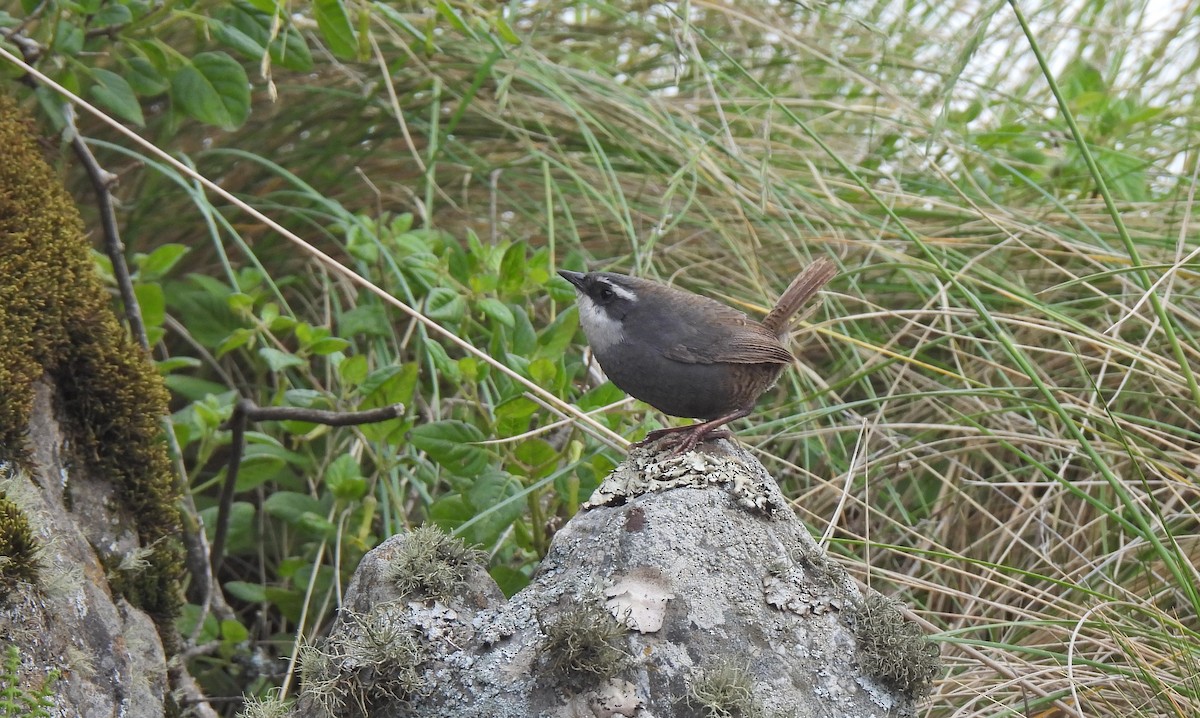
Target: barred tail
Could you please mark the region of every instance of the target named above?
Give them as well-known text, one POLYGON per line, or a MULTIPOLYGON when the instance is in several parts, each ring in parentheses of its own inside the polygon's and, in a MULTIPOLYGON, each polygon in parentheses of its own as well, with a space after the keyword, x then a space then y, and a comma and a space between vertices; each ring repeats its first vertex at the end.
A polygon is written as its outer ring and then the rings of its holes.
POLYGON ((777 335, 784 334, 793 315, 806 303, 828 282, 838 273, 832 261, 825 258, 818 258, 797 276, 780 298, 776 305, 761 322, 764 326, 777 335))

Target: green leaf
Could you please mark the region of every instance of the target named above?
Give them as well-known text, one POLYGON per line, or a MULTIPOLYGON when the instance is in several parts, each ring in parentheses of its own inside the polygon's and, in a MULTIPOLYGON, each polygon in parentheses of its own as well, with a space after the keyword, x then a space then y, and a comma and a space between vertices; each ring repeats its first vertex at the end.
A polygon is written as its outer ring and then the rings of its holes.
POLYGON ((492 545, 511 523, 521 516, 524 511, 525 501, 516 497, 521 493, 522 487, 521 481, 515 477, 503 472, 488 472, 477 479, 466 496, 477 513, 469 528, 473 542, 485 545, 492 545))
POLYGON ((590 412, 620 401, 627 396, 611 382, 606 382, 582 394, 574 403, 581 411, 590 412))
POLYGON ((520 474, 535 479, 543 478, 557 469, 560 456, 559 452, 545 440, 539 439, 532 439, 521 442, 517 447, 513 457, 520 463, 520 474))
POLYGON ((406 363, 401 365, 390 365, 371 372, 363 382, 360 390, 365 400, 366 408, 399 403, 408 404, 412 399, 420 369, 415 363, 406 363))
POLYGON ((275 491, 263 503, 263 508, 269 515, 296 526, 308 514, 320 515, 324 513, 324 509, 319 501, 308 494, 286 491, 275 491))
POLYGON ((277 480, 286 463, 274 456, 246 456, 242 461, 239 466, 235 487, 239 493, 251 490, 271 481, 277 480))
MULTIPOLYGON (((257 512, 252 504, 245 502, 234 502, 230 509, 226 547, 226 555, 243 555, 251 551, 259 545, 255 538, 255 520, 257 512)), ((200 512, 211 541, 211 533, 216 521, 217 507, 215 506, 200 512)))
POLYGON ((313 5, 313 11, 320 32, 327 45, 334 55, 342 59, 349 60, 356 58, 357 48, 357 40, 343 3, 339 0, 314 0, 313 5))
POLYGON ((379 337, 392 337, 392 328, 385 307, 378 304, 363 304, 341 314, 338 320, 338 331, 343 336, 354 336, 361 335, 379 337))
POLYGON ((143 57, 134 56, 127 59, 125 63, 126 67, 125 77, 131 86, 138 95, 145 97, 156 96, 168 90, 169 84, 150 61, 143 57))
POLYGON ((512 310, 505 304, 497 298, 488 297, 479 301, 477 305, 481 312, 486 316, 492 319, 503 326, 511 328, 515 325, 515 319, 512 310))
POLYGON ((95 84, 90 89, 91 94, 99 103, 115 113, 119 117, 135 124, 140 127, 145 125, 142 110, 132 87, 122 76, 110 71, 96 68, 91 71, 95 84))
POLYGON ((294 525, 310 537, 317 539, 323 539, 332 537, 336 532, 336 526, 323 516, 313 512, 305 512, 294 525))
POLYGON ((98 28, 109 27, 126 24, 132 21, 132 14, 128 6, 117 3, 110 3, 102 7, 92 16, 91 25, 98 28))
POLYGON ((538 385, 544 387, 550 387, 558 372, 558 368, 554 361, 544 358, 539 358, 530 363, 528 367, 529 377, 538 385))
POLYGON ((157 360, 156 364, 160 374, 168 374, 177 370, 186 369, 195 369, 202 366, 201 361, 195 357, 185 356, 176 356, 165 359, 157 360))
POLYGON ((458 494, 449 494, 443 496, 430 505, 428 512, 430 518, 437 526, 445 531, 450 532, 456 529, 474 516, 474 509, 466 499, 458 494))
POLYGON ((335 498, 346 501, 357 501, 362 499, 367 490, 367 480, 363 475, 356 459, 351 454, 343 454, 332 462, 326 472, 325 483, 335 498))
POLYGON ((579 316, 577 311, 567 311, 559 314, 553 322, 541 332, 537 339, 537 354, 542 357, 555 358, 562 357, 572 345, 579 326, 579 316))
POLYGON ((500 588, 504 592, 505 596, 510 598, 525 587, 530 583, 530 578, 518 569, 503 565, 499 565, 491 568, 489 572, 500 588))
POLYGON ((174 243, 161 245, 148 255, 143 256, 139 259, 135 258, 138 268, 140 281, 156 281, 165 276, 190 249, 186 245, 174 243))
POLYGON ((425 346, 426 351, 437 375, 447 381, 458 384, 462 381, 461 371, 456 361, 451 359, 443 346, 429 341, 425 346))
POLYGON ((235 32, 243 38, 229 36, 228 41, 232 47, 241 47, 243 52, 249 52, 250 46, 246 41, 253 43, 258 49, 255 57, 261 58, 265 47, 270 56, 271 62, 287 69, 303 72, 312 68, 312 59, 304 39, 291 24, 285 23, 278 31, 274 31, 276 7, 262 12, 247 4, 234 3, 218 14, 219 19, 231 33, 235 32))
POLYGON ((58 53, 71 56, 75 55, 82 51, 85 37, 82 27, 68 21, 57 22, 54 43, 54 50, 58 53))
POLYGON ((526 247, 524 243, 514 243, 505 252, 500 265, 500 283, 499 287, 502 294, 507 295, 520 295, 526 280, 526 247))
POLYGON ((248 78, 242 66, 224 52, 205 52, 195 56, 172 76, 171 83, 172 98, 185 113, 199 121, 229 130, 239 128, 248 117, 250 106, 250 94, 248 78))
POLYGON ((249 328, 237 328, 227 336, 217 345, 215 353, 218 359, 233 350, 244 346, 253 340, 256 336, 256 331, 249 328))
POLYGON ((534 414, 540 407, 530 399, 524 396, 517 396, 496 406, 494 412, 498 436, 510 436, 526 432, 530 427, 530 420, 534 414))
POLYGON ((283 10, 280 0, 246 0, 248 4, 261 11, 268 14, 274 14, 283 10))
POLYGON ((473 425, 454 420, 448 420, 420 425, 413 428, 409 435, 412 444, 429 455, 432 460, 454 475, 467 478, 473 478, 480 475, 489 467, 491 456, 483 447, 476 445, 484 439, 482 431, 473 425))
POLYGON ((339 337, 325 337, 315 341, 306 347, 308 351, 315 355, 323 356, 344 350, 350 346, 350 342, 339 337))
POLYGON ((258 352, 261 357, 266 360, 272 371, 278 372, 290 367, 299 366, 306 364, 304 360, 290 353, 279 350, 272 347, 261 347, 258 352))
POLYGON ((355 386, 361 384, 366 378, 369 367, 367 358, 362 355, 355 355, 347 358, 338 365, 338 373, 344 383, 350 386, 355 386))
POLYGON ((255 603, 267 601, 266 596, 265 587, 259 584, 241 581, 229 581, 223 585, 227 593, 243 601, 255 603))
POLYGON ((165 318, 165 299, 161 285, 157 284, 139 284, 134 287, 135 296, 138 303, 144 324, 147 329, 161 327, 165 318))
POLYGON ((447 287, 435 287, 429 292, 425 306, 425 313, 431 318, 440 322, 460 322, 466 311, 466 301, 461 294, 447 287))
POLYGON ((503 17, 496 15, 491 18, 492 25, 498 36, 507 43, 514 45, 520 45, 521 42, 519 37, 503 17))
POLYGON ((228 619, 220 621, 222 640, 229 644, 238 644, 248 639, 249 635, 248 629, 235 619, 228 619))
POLYGON ((267 52, 266 48, 255 39, 240 29, 216 18, 210 17, 206 19, 214 36, 218 41, 250 59, 255 60, 261 59, 267 52))

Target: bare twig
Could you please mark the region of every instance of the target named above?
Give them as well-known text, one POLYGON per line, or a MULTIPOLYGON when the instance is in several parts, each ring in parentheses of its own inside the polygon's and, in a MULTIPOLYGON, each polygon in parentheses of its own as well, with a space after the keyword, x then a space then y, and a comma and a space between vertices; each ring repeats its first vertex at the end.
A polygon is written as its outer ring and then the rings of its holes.
POLYGON ((227 426, 231 429, 231 450, 227 472, 219 501, 217 518, 210 555, 211 575, 216 576, 219 572, 222 563, 237 478, 244 450, 245 428, 248 422, 288 420, 309 422, 332 426, 348 426, 385 421, 401 416, 405 408, 401 403, 375 409, 352 412, 341 412, 311 409, 300 407, 259 407, 251 400, 243 398, 236 403, 227 426))
POLYGON ((149 354, 150 348, 144 323, 135 294, 130 273, 124 255, 125 248, 121 240, 115 213, 113 198, 110 189, 117 181, 117 176, 103 169, 78 131, 76 124, 74 106, 64 102, 63 113, 67 124, 65 132, 74 151, 86 170, 96 196, 106 253, 110 260, 131 333, 140 346, 149 354))

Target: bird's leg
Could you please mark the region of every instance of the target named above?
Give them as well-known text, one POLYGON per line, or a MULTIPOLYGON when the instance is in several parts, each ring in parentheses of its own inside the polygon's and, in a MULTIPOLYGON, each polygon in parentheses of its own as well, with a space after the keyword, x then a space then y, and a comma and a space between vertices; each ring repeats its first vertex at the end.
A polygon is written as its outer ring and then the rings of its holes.
POLYGON ((640 444, 645 444, 653 442, 665 437, 671 437, 673 446, 669 455, 674 456, 682 454, 692 450, 700 443, 710 439, 727 438, 732 436, 732 432, 727 429, 719 428, 732 421, 744 417, 751 413, 751 407, 744 407, 712 420, 696 423, 688 426, 676 427, 670 427, 651 431, 640 444))

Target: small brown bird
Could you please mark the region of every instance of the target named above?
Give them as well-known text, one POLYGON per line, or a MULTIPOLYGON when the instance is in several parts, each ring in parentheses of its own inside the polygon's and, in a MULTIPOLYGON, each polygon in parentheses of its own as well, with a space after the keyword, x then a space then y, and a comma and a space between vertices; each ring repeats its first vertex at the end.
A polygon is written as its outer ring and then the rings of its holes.
POLYGON ((701 419, 699 423, 649 432, 646 442, 672 435, 677 439, 672 454, 682 454, 706 439, 727 437, 732 434, 721 426, 750 414, 759 396, 772 386, 794 357, 781 342, 792 316, 837 273, 832 261, 818 259, 797 276, 762 322, 709 298, 644 279, 608 272, 583 273, 559 270, 559 274, 576 288, 581 326, 600 365, 615 386, 669 415, 701 419))

